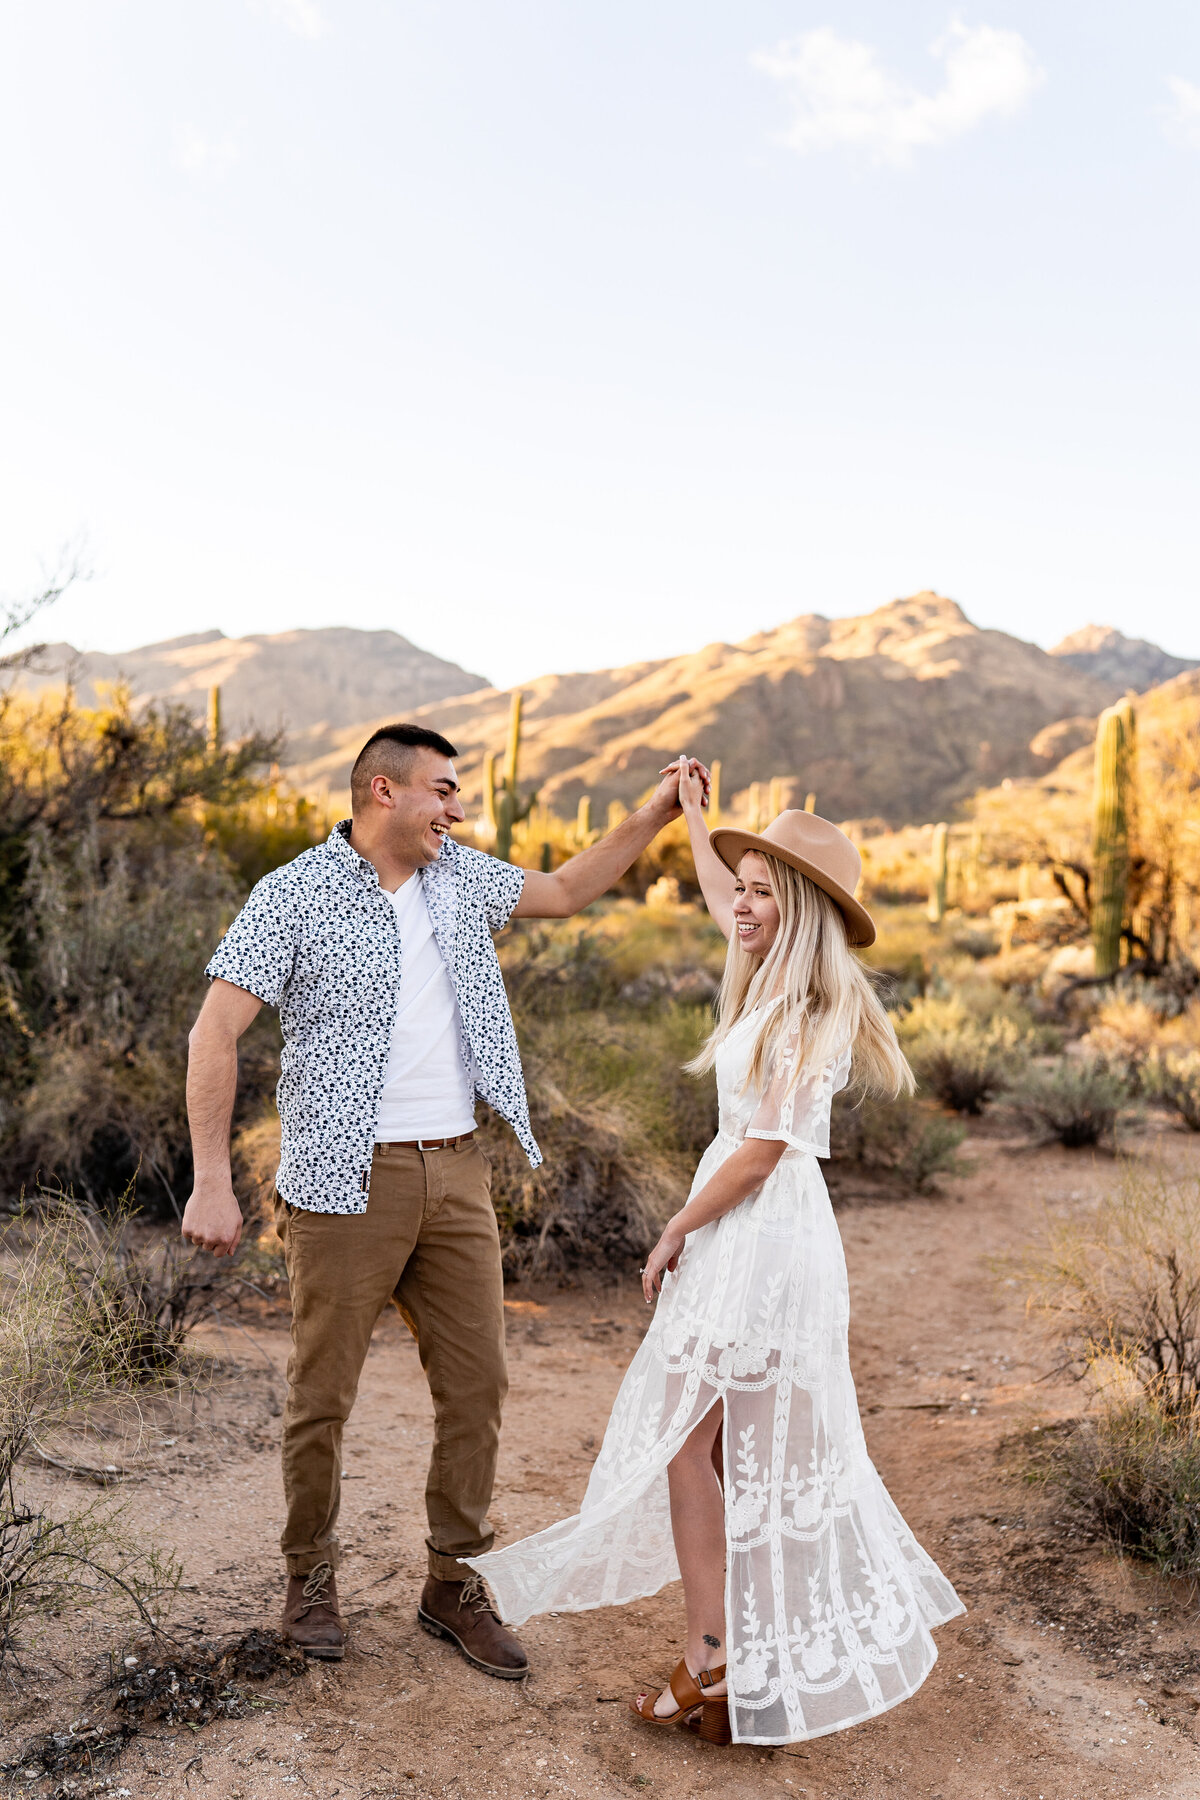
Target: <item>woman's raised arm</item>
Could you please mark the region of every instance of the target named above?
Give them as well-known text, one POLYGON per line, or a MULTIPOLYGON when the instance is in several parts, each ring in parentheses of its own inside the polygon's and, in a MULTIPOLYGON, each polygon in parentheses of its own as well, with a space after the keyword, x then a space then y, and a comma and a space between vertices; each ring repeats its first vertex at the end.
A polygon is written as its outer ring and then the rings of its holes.
POLYGON ((717 856, 711 845, 707 823, 702 808, 704 786, 699 776, 690 770, 686 758, 681 757, 679 798, 687 825, 697 877, 709 912, 727 940, 733 930, 733 914, 732 907, 735 883, 735 876, 717 856))

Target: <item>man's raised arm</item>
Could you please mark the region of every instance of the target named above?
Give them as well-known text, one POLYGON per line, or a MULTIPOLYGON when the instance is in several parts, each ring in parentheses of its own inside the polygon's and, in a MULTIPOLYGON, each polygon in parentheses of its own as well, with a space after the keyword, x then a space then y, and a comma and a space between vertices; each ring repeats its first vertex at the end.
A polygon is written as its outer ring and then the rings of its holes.
POLYGON ((214 980, 189 1037, 187 1103, 194 1162, 194 1190, 186 1205, 182 1223, 183 1238, 217 1256, 233 1255, 240 1241, 243 1224, 241 1209, 233 1190, 230 1161, 230 1131, 237 1081, 239 1040, 264 1003, 255 995, 220 978, 214 980))
MULTIPOLYGON (((674 764, 669 767, 651 798, 598 842, 578 854, 552 874, 528 870, 524 887, 513 916, 529 918, 571 917, 613 887, 668 822, 680 815, 679 794, 680 767, 674 764)), ((693 758, 689 765, 708 792, 709 772, 693 758)))

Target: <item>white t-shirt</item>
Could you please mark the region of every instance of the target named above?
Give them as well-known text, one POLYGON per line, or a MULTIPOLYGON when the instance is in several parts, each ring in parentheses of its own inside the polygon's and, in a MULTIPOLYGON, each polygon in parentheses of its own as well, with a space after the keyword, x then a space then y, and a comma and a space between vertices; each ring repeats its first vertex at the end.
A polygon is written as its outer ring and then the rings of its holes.
POLYGON ((419 874, 415 874, 389 897, 396 911, 401 951, 401 976, 375 1136, 379 1143, 450 1137, 471 1131, 475 1125, 474 1091, 460 1054, 460 1013, 452 981, 434 935, 419 874))

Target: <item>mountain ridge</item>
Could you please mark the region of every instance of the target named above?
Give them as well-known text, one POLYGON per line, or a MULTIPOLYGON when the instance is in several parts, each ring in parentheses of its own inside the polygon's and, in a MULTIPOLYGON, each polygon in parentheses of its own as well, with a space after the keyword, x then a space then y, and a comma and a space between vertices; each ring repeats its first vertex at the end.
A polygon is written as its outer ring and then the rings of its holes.
POLYGON ((21 676, 19 686, 34 693, 72 681, 82 705, 95 705, 102 685, 126 680, 135 697, 176 701, 203 715, 211 686, 221 687, 223 719, 229 732, 282 727, 288 732, 287 759, 290 764, 321 753, 328 731, 399 711, 487 685, 485 678, 417 646, 398 632, 338 626, 232 638, 217 630, 187 634, 121 653, 79 652, 66 643, 46 644, 34 668, 21 676))
MULTIPOLYGON (((810 613, 737 643, 714 643, 692 653, 612 670, 542 677, 524 684, 523 782, 557 811, 569 815, 584 792, 600 810, 612 799, 634 805, 669 757, 684 749, 722 762, 727 805, 754 780, 783 777, 798 802, 810 788, 830 817, 878 816, 893 822, 939 815, 991 780, 1041 772, 1063 754, 1061 745, 1031 748, 1041 733, 1063 721, 1091 718, 1121 691, 1006 633, 974 627, 957 602, 926 591, 848 620, 810 613)), ((512 690, 483 689, 422 707, 415 717, 442 731, 458 746, 460 779, 469 805, 478 800, 483 752, 503 750, 512 690)), ((299 779, 340 792, 360 732, 342 732, 324 756, 297 769, 299 779)))
MULTIPOLYGON (((564 815, 587 793, 599 818, 609 800, 634 805, 667 759, 684 749, 722 762, 725 805, 734 807, 749 783, 780 776, 797 804, 813 789, 819 808, 833 818, 878 817, 897 824, 944 816, 977 789, 1003 779, 1041 775, 1092 739, 1096 712, 1160 666, 1193 667, 1156 647, 1098 626, 1086 627, 1049 652, 1002 631, 976 627, 956 601, 927 590, 848 619, 808 612, 738 642, 717 641, 674 657, 636 661, 619 668, 548 673, 525 683, 521 784, 564 815)), ((187 634, 117 656, 80 656, 61 644, 47 652, 51 667, 21 684, 46 687, 74 668, 81 701, 94 699, 98 683, 126 673, 138 694, 156 693, 202 712, 210 685, 220 684, 227 727, 290 725, 284 765, 293 784, 342 799, 354 755, 372 728, 390 719, 410 716, 443 732, 458 746, 460 778, 469 808, 479 802, 483 754, 504 749, 512 693, 414 645, 399 633, 336 628, 230 638, 218 631, 187 634)))

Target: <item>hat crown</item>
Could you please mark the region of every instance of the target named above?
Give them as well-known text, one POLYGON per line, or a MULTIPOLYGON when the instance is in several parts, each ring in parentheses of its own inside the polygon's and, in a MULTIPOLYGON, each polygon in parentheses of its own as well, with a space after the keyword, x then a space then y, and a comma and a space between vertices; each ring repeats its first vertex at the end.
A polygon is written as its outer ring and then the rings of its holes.
POLYGON ((789 809, 781 813, 760 835, 766 841, 774 844, 820 869, 852 895, 861 877, 861 856, 852 841, 839 827, 815 814, 797 809, 789 809))

